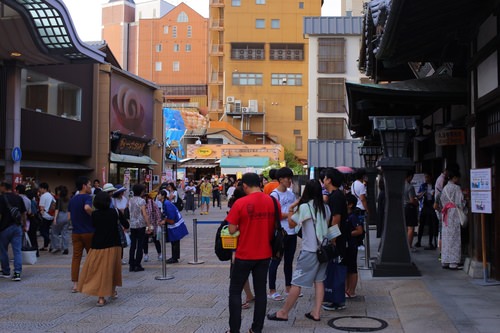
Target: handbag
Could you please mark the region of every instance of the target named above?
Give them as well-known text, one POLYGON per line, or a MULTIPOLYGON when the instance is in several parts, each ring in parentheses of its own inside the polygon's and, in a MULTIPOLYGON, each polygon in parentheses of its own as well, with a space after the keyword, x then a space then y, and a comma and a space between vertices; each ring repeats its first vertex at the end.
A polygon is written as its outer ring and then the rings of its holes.
MULTIPOLYGON (((124 248, 128 247, 129 242, 127 242, 127 239, 123 228, 121 224, 119 219, 117 219, 117 228, 121 245, 123 249, 124 248)), ((117 209, 116 208, 114 209, 118 212, 117 213, 119 217, 119 213, 117 209)))
MULTIPOLYGON (((462 208, 456 207, 456 209, 459 221, 462 228, 466 228, 468 224, 468 219, 466 214, 462 208)), ((447 192, 443 190, 442 193, 444 193, 447 197, 450 202, 453 202, 447 192)))
POLYGON ((318 246, 316 252, 317 258, 320 263, 324 263, 328 262, 335 257, 335 249, 330 243, 327 237, 324 237, 322 241, 320 243, 318 239, 317 239, 316 232, 316 221, 312 212, 310 205, 308 203, 308 206, 313 224, 315 232, 315 237, 318 242, 318 246))
POLYGON ((27 232, 23 232, 22 250, 21 248, 22 264, 25 265, 34 265, 37 261, 37 257, 36 255, 37 251, 36 246, 34 249, 29 239, 27 232))
POLYGON ((283 257, 284 249, 284 241, 287 233, 281 225, 281 221, 280 218, 281 214, 278 208, 277 201, 274 197, 271 196, 274 205, 275 211, 275 228, 272 240, 271 239, 272 257, 274 259, 280 259, 283 257))

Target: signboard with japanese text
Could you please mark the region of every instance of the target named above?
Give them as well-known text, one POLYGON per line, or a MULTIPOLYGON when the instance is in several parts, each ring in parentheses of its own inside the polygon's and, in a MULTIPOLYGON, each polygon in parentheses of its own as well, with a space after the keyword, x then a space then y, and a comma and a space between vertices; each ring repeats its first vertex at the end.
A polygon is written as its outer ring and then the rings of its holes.
POLYGON ((471 169, 470 172, 471 206, 472 213, 492 214, 492 206, 491 183, 491 168, 485 168, 483 169, 471 169))
POLYGON ((435 132, 435 143, 437 146, 456 145, 461 145, 465 144, 465 133, 464 129, 452 129, 445 128, 435 132))

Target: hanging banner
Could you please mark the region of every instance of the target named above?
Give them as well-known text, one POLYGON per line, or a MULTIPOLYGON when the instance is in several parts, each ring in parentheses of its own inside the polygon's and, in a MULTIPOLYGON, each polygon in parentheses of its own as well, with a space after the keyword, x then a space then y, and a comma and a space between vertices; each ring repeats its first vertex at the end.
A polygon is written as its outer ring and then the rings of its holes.
POLYGON ((102 167, 102 182, 103 184, 107 183, 106 178, 106 167, 102 167))
POLYGON ((130 192, 130 170, 128 169, 127 168, 124 172, 123 186, 126 188, 128 193, 130 192))

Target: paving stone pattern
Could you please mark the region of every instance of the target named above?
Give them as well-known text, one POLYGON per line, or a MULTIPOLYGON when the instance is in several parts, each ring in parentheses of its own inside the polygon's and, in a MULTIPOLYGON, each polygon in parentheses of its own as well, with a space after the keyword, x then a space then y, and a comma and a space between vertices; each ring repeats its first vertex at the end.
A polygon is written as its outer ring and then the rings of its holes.
MULTIPOLYGON (((217 224, 198 224, 198 260, 205 263, 197 265, 188 264, 194 259, 192 230, 194 217, 200 221, 222 221, 227 210, 212 209, 209 215, 184 214, 191 234, 181 241, 181 263, 167 266, 167 274, 173 275, 175 279, 160 281, 154 278, 163 274, 153 244, 149 247, 150 261, 143 264, 145 272, 128 272, 128 265, 123 265, 123 287, 118 288, 119 297, 103 307, 96 307, 96 297, 70 292, 72 285, 70 278, 71 250, 69 255, 42 253, 36 265, 23 267, 22 282, 0 279, 0 332, 165 332, 194 333, 225 332, 228 328, 228 306, 229 262, 219 262, 213 252, 213 244, 217 224)), ((383 319, 389 326, 380 332, 386 333, 457 332, 499 332, 500 322, 500 286, 476 286, 463 271, 450 271, 441 269, 437 259, 438 251, 421 251, 412 254, 417 265, 422 272, 422 278, 372 278, 370 270, 361 270, 357 293, 359 297, 348 301, 346 310, 334 312, 323 312, 321 322, 313 322, 303 316, 312 306, 314 289, 303 289, 304 297, 300 299, 290 313, 288 322, 265 321, 264 332, 280 333, 311 332, 317 333, 342 332, 328 326, 326 322, 335 317, 347 317, 336 321, 337 326, 375 328, 377 323, 368 319, 353 319, 349 316, 365 316, 383 319)), ((242 310, 242 332, 247 332, 251 325, 254 305, 249 310, 242 310)), ((284 288, 283 265, 279 266, 277 288, 281 293, 284 288)), ((283 302, 269 301, 267 312, 273 312, 279 309, 283 302)), ((376 250, 379 242, 371 230, 372 255, 376 250)), ((166 244, 168 258, 170 253, 170 244, 166 244)), ((358 264, 364 267, 364 261, 360 259, 358 264)), ((125 259, 129 255, 125 248, 125 259)))

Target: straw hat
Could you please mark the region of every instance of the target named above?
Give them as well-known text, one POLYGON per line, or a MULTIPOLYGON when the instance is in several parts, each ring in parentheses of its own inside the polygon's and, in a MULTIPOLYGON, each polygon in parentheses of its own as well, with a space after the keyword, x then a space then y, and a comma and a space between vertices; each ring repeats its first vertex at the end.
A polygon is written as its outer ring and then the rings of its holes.
POLYGON ((107 192, 113 192, 117 190, 118 189, 114 187, 113 184, 109 183, 107 183, 103 186, 102 191, 107 192))

